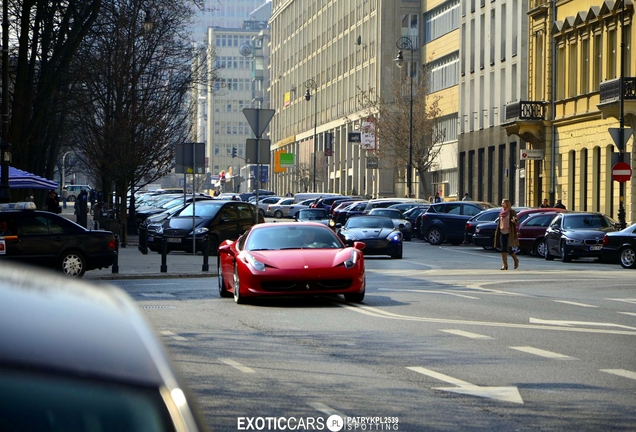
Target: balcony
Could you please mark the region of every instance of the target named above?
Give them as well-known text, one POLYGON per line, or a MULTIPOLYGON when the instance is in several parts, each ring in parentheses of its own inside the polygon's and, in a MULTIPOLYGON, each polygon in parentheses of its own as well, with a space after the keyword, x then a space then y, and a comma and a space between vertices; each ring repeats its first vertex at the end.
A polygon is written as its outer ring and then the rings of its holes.
MULTIPOLYGON (((599 110, 602 112, 603 118, 613 117, 618 119, 620 115, 620 87, 621 78, 617 78, 612 80, 601 82, 599 87, 600 93, 600 101, 598 105, 599 110)), ((628 121, 636 117, 636 77, 623 77, 624 114, 628 121)))
POLYGON ((520 101, 505 106, 506 122, 503 126, 509 136, 514 135, 518 136, 527 141, 537 144, 543 141, 544 137, 544 127, 543 123, 546 116, 546 106, 545 102, 539 101, 520 101))

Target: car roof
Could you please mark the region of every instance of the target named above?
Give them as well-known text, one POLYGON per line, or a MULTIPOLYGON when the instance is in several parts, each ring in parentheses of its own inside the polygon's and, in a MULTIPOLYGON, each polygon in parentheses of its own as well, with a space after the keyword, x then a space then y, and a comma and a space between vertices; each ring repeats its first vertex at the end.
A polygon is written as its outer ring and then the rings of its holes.
POLYGON ((170 374, 165 352, 131 299, 120 289, 106 285, 95 286, 46 272, 35 272, 31 269, 13 264, 9 266, 0 263, 0 271, 3 276, 0 280, 0 347, 0 364, 11 367, 56 371, 66 374, 86 377, 91 376, 106 380, 134 382, 145 385, 160 385, 170 374))

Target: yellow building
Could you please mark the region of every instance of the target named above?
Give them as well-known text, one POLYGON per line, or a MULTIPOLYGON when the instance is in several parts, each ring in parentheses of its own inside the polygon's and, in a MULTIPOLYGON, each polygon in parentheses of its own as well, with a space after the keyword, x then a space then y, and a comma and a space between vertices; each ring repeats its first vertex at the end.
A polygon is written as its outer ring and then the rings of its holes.
MULTIPOLYGON (((636 78, 629 77, 634 69, 628 49, 620 49, 634 44, 631 24, 634 10, 632 2, 613 1, 585 0, 550 2, 531 0, 529 13, 528 64, 528 98, 506 106, 506 130, 509 135, 518 135, 527 142, 530 150, 542 155, 526 165, 527 204, 536 206, 546 197, 552 204, 560 199, 569 210, 600 211, 619 221, 621 187, 612 178, 612 167, 621 158, 633 166, 633 139, 629 140, 624 149, 627 154, 621 154, 609 132, 609 128, 619 128, 621 98, 624 102, 625 128, 636 128, 636 78), (624 84, 624 98, 620 97, 621 80, 624 84), (621 62, 624 66, 621 74, 621 62)), ((629 181, 624 184, 625 219, 628 224, 636 220, 633 202, 634 182, 629 181)))

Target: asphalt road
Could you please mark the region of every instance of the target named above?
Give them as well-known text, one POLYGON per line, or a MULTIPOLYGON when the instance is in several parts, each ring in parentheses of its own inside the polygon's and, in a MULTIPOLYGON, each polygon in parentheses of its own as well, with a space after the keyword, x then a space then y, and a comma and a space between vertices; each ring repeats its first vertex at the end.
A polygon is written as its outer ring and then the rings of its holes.
POLYGON ((563 263, 522 256, 519 270, 500 271, 500 255, 467 246, 433 246, 416 240, 405 244, 404 260, 375 257, 367 258, 367 296, 363 305, 348 304, 339 298, 283 299, 258 301, 244 307, 218 297, 216 279, 112 281, 132 294, 173 354, 174 359, 200 401, 202 410, 215 431, 258 430, 330 430, 325 423, 332 414, 358 419, 341 430, 478 431, 636 430, 636 272, 591 260, 563 263))

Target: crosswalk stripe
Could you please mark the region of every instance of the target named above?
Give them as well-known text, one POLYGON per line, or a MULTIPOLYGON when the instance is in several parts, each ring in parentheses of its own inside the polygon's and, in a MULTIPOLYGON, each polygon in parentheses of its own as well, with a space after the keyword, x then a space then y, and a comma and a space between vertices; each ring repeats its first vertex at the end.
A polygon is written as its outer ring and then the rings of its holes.
POLYGON ((549 351, 527 346, 518 346, 516 347, 509 347, 512 349, 547 358, 557 359, 564 360, 574 360, 576 358, 565 355, 549 351))

